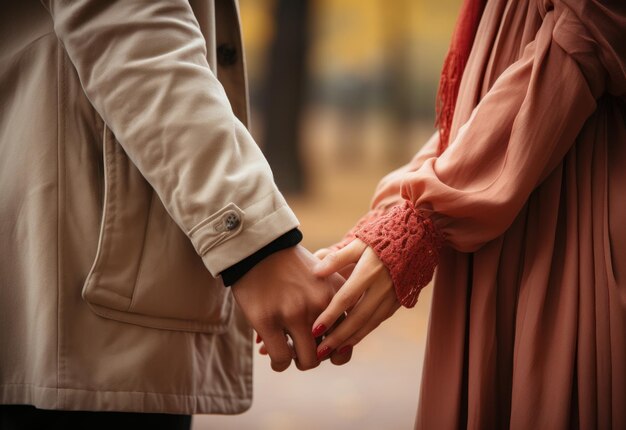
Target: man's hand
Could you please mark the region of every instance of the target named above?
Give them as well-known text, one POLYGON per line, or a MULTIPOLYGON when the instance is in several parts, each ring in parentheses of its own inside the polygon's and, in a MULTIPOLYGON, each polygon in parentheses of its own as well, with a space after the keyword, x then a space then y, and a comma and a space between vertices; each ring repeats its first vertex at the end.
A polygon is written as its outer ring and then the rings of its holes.
MULTIPOLYGON (((279 372, 288 368, 293 357, 292 349, 288 343, 286 334, 292 339, 297 357, 296 364, 300 370, 312 369, 320 364, 316 352, 317 346, 315 340, 311 333, 311 326, 321 312, 327 307, 335 293, 345 281, 337 274, 325 278, 318 278, 312 272, 312 268, 320 261, 303 247, 298 245, 270 255, 260 262, 232 286, 233 294, 248 320, 263 340, 274 370, 279 372)), ((346 357, 337 357, 332 361, 338 364, 349 361, 349 355, 345 353, 346 357)))

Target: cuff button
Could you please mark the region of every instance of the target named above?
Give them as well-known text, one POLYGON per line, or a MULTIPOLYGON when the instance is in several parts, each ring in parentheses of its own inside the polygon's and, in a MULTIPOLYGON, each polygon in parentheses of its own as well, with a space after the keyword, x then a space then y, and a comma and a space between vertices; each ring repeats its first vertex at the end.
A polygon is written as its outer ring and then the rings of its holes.
POLYGON ((224 225, 227 231, 231 231, 235 229, 240 225, 241 221, 240 217, 235 213, 229 213, 225 216, 224 221, 224 225))

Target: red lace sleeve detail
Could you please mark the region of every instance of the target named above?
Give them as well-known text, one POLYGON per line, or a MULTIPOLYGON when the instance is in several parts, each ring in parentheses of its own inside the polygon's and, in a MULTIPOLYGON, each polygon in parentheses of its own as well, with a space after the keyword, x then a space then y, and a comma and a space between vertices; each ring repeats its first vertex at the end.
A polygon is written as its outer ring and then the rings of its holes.
POLYGON ((370 246, 381 260, 390 273, 399 302, 409 309, 415 305, 420 291, 431 281, 439 259, 439 252, 443 243, 443 237, 431 220, 421 212, 416 210, 410 202, 405 203, 394 207, 384 215, 362 226, 356 233, 356 237, 362 240, 370 246))

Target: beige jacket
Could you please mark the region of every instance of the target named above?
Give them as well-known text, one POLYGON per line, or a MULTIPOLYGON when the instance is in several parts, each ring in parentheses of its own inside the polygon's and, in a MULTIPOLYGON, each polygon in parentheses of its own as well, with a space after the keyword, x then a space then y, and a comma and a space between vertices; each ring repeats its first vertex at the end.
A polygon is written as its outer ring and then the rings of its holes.
POLYGON ((49 0, 20 0, 0 5, 0 403, 32 404, 40 408, 182 413, 238 413, 251 405, 251 332, 218 274, 299 224, 275 186, 269 166, 246 129, 247 110, 246 83, 236 0, 203 0, 190 4, 184 0, 49 0))

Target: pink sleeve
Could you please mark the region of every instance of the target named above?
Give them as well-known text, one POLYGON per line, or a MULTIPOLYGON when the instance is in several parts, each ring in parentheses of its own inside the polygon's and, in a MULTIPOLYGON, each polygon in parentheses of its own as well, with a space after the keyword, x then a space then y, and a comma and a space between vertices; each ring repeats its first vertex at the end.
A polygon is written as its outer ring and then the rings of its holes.
MULTIPOLYGON (((596 76, 585 76, 576 60, 553 39, 567 25, 569 17, 565 13, 557 23, 553 12, 548 12, 534 42, 527 46, 521 59, 509 67, 500 77, 474 110, 470 118, 461 128, 448 149, 440 157, 427 160, 418 171, 406 175, 402 188, 402 196, 415 204, 416 208, 430 212, 435 225, 445 234, 447 244, 461 251, 470 252, 502 234, 513 221, 531 193, 559 162, 572 145, 586 120, 596 108, 596 101, 587 81, 588 77, 594 84, 603 80, 600 67, 587 67, 596 76)), ((584 43, 579 43, 578 50, 593 49, 584 43)))
POLYGON ((522 57, 504 72, 474 110, 446 151, 439 157, 428 158, 416 171, 408 172, 402 177, 401 194, 407 203, 396 207, 392 216, 370 222, 356 234, 375 250, 390 272, 399 299, 404 305, 416 303, 414 299, 405 297, 408 290, 415 295, 430 280, 436 262, 424 257, 427 253, 436 257, 440 238, 449 246, 464 252, 472 252, 503 233, 511 224, 533 190, 555 167, 571 146, 586 120, 596 108, 596 99, 602 90, 604 76, 591 38, 582 33, 574 55, 568 52, 556 41, 559 31, 567 31, 570 38, 572 27, 581 32, 572 14, 564 11, 557 22, 554 12, 548 12, 535 40, 526 47, 522 57), (379 246, 378 234, 371 234, 372 230, 398 235, 402 232, 403 237, 396 237, 384 247, 379 246), (423 226, 411 229, 401 228, 408 218, 423 226), (407 276, 399 271, 421 272, 420 276, 407 276), (409 238, 413 230, 418 231, 418 241, 409 238), (408 260, 403 265, 397 265, 398 258, 408 260))

